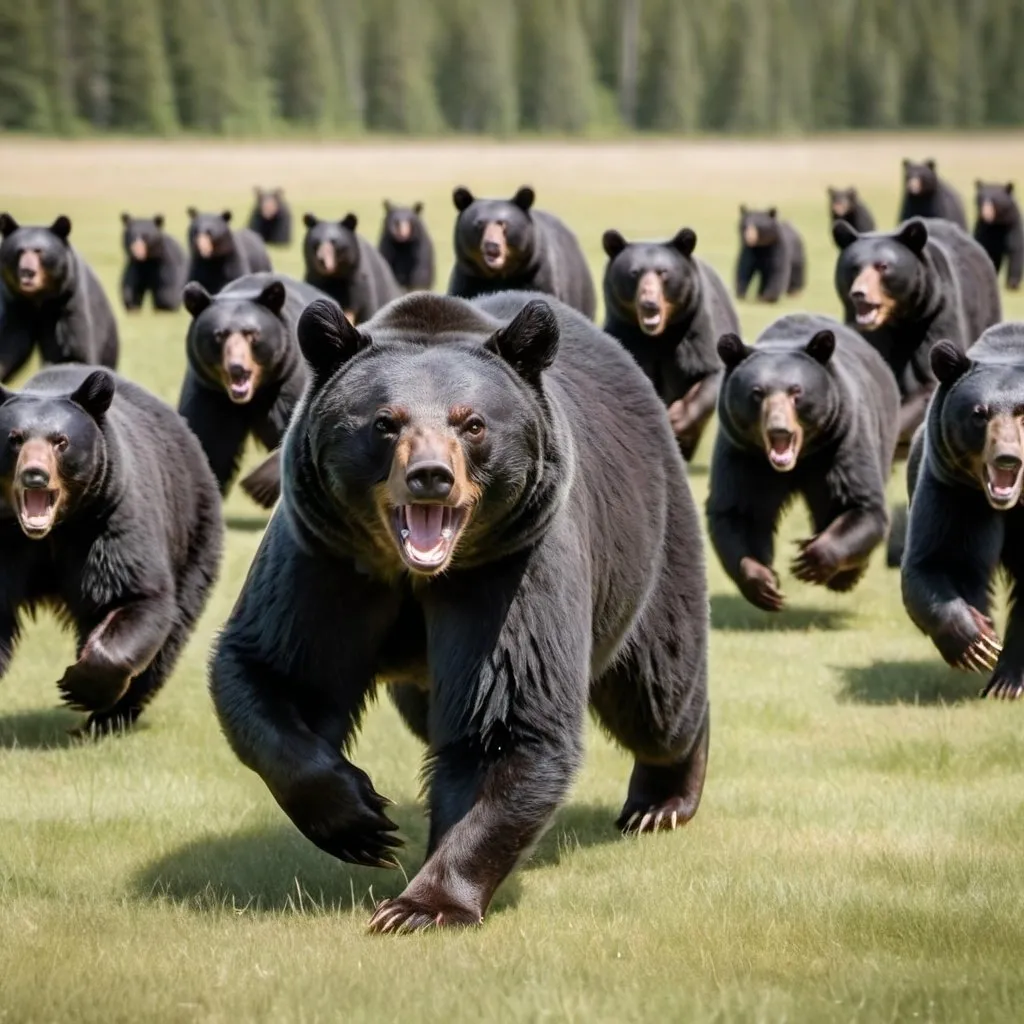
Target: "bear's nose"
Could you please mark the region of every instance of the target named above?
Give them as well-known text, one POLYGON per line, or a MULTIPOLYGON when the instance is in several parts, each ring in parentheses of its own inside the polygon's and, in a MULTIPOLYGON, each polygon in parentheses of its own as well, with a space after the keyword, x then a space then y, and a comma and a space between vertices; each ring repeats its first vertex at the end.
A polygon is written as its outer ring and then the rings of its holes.
POLYGON ((850 295, 851 299, 855 301, 864 301, 866 298, 866 293, 862 288, 859 288, 851 290, 850 295))
POLYGON ((449 466, 441 461, 430 460, 416 463, 408 468, 406 475, 406 485, 413 496, 422 500, 440 500, 448 497, 455 482, 454 474, 449 466))
POLYGON ((248 368, 239 363, 231 363, 228 367, 228 373, 229 377, 232 382, 242 382, 248 379, 251 374, 248 368))
POLYGON ((20 475, 20 482, 22 487, 26 489, 45 489, 49 487, 50 481, 50 473, 44 468, 36 466, 26 468, 20 475))
POLYGON ((482 250, 485 255, 494 256, 499 255, 501 251, 500 245, 496 242, 488 240, 483 242, 482 246, 482 250))

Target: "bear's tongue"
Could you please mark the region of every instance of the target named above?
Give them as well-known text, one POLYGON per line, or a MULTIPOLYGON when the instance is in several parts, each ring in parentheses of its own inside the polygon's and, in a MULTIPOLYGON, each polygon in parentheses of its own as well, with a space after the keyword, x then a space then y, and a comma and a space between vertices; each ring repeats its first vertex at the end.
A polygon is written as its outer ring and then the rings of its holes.
POLYGON ((41 489, 29 489, 24 491, 23 506, 27 517, 31 519, 43 518, 48 516, 50 505, 50 496, 48 491, 41 489))
POLYGON ((424 555, 432 554, 434 550, 444 543, 443 529, 445 521, 445 506, 414 504, 406 507, 406 521, 409 532, 407 542, 416 553, 424 555))
POLYGON ((1018 470, 1002 469, 990 465, 989 476, 991 490, 996 497, 1007 497, 1012 493, 1017 481, 1018 470))

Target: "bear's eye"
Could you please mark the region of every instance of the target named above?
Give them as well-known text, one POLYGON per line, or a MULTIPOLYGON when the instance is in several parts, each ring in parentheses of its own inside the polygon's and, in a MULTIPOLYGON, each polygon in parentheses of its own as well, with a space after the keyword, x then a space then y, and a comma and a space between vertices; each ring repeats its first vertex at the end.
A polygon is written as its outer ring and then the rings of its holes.
POLYGON ((972 417, 979 422, 986 422, 988 419, 988 408, 982 405, 976 405, 972 410, 972 417))
POLYGON ((791 397, 795 398, 799 398, 802 394, 802 387, 799 385, 793 385, 788 389, 788 393, 791 397))
POLYGON ((14 449, 19 449, 22 445, 24 441, 24 437, 21 431, 15 430, 11 430, 8 439, 10 447, 14 449))
POLYGON ((657 272, 659 277, 663 280, 667 279, 668 273, 667 269, 659 269, 657 272))
POLYGON ((754 401, 762 401, 765 396, 765 392, 763 388, 755 385, 755 386, 751 388, 751 396, 754 401))
POLYGON ((374 421, 374 430, 379 433, 386 436, 396 435, 399 431, 399 427, 394 417, 388 413, 379 413, 374 421))
POLYGON ((462 432, 474 439, 478 439, 483 436, 485 429, 485 425, 483 419, 478 416, 471 416, 463 423, 462 432))
POLYGON ((641 271, 639 267, 635 267, 630 270, 630 275, 633 279, 637 279, 640 277, 641 271))
POLYGON ((881 274, 885 274, 889 269, 889 264, 884 261, 880 261, 875 263, 875 269, 881 274))
POLYGON ((220 344, 221 344, 225 341, 229 334, 230 333, 226 330, 221 329, 214 332, 213 336, 215 341, 220 344))
POLYGON ((59 452, 63 452, 69 447, 69 438, 65 435, 58 435, 53 440, 53 447, 59 452))

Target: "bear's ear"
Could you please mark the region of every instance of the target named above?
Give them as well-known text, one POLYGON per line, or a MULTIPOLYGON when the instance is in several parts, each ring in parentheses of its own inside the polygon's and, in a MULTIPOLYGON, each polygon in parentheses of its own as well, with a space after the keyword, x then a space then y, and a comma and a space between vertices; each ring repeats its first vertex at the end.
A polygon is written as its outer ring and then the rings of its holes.
POLYGON ((258 304, 266 308, 275 315, 279 315, 286 300, 286 290, 282 281, 276 279, 269 282, 263 289, 255 300, 258 304))
POLYGON ((115 392, 115 380, 112 374, 105 370, 97 370, 89 374, 76 391, 71 394, 70 400, 79 406, 95 420, 100 423, 112 403, 115 392))
POLYGON ((930 353, 930 362, 932 371, 939 382, 948 386, 956 382, 970 367, 970 361, 968 357, 959 347, 949 340, 939 340, 932 346, 930 353))
POLYGON ((453 189, 453 203, 458 211, 462 212, 468 208, 474 201, 474 197, 470 191, 464 187, 460 186, 453 189))
POLYGON ((844 250, 855 242, 860 236, 859 232, 847 221, 843 220, 838 220, 833 223, 832 231, 833 239, 840 250, 844 250))
POLYGON ((371 343, 370 337, 360 333, 346 317, 338 304, 329 298, 315 300, 305 308, 298 321, 297 334, 301 351, 312 373, 315 385, 323 384, 345 363, 371 343))
POLYGON ((66 242, 71 232, 72 226, 70 219, 65 215, 59 215, 50 226, 50 231, 64 242, 66 242))
POLYGON ((927 226, 921 218, 914 218, 905 223, 896 236, 897 241, 919 256, 923 253, 928 237, 927 226))
POLYGON ((1005 190, 1008 195, 1012 195, 1014 190, 1014 182, 1010 181, 1006 183, 1005 190))
POLYGON ((195 220, 199 216, 199 212, 197 208, 193 206, 188 206, 186 213, 190 220, 195 220))
POLYGON ((120 216, 121 221, 123 225, 127 226, 131 220, 131 215, 127 212, 122 212, 120 216))
POLYGON ((827 364, 831 358, 835 347, 835 336, 833 330, 825 329, 815 334, 805 347, 805 352, 822 365, 827 364))
POLYGON ((394 209, 393 205, 390 200, 384 198, 383 203, 383 207, 386 214, 390 214, 394 209))
POLYGON ((185 287, 183 293, 183 303, 186 309, 195 320, 212 302, 212 297, 202 284, 196 281, 190 281, 185 287))
POLYGON ((983 187, 984 182, 980 178, 975 180, 974 184, 976 191, 980 192, 983 187))
POLYGON ((934 172, 936 169, 936 161, 934 158, 930 158, 925 161, 925 166, 930 170, 934 172))
POLYGON ((281 199, 284 197, 284 191, 283 187, 274 187, 273 194, 276 198, 281 199))
POLYGON ((852 202, 856 202, 858 198, 858 193, 856 188, 851 186, 847 189, 847 193, 848 199, 852 202))
POLYGON ((771 207, 767 210, 767 214, 769 218, 773 219, 773 220, 777 218, 777 207, 771 207))
POLYGON ((5 237, 18 230, 19 226, 18 222, 9 214, 5 212, 0 214, 0 236, 5 237))
POLYGON ((355 214, 350 212, 340 221, 340 225, 350 231, 355 233, 358 223, 358 218, 355 214))
POLYGON ((626 248, 628 243, 622 234, 613 228, 605 231, 602 237, 602 243, 604 251, 609 258, 613 259, 626 248))
POLYGON ((533 205, 535 200, 535 193, 532 187, 524 185, 518 189, 511 201, 525 212, 529 211, 533 205))
POLYGON ((754 350, 744 344, 739 336, 734 333, 725 333, 718 339, 717 350, 720 358, 728 370, 732 370, 747 358, 754 350))
POLYGON ((669 245, 677 250, 685 257, 689 258, 694 251, 697 243, 697 237, 695 232, 689 228, 680 229, 669 244, 669 245))
POLYGON ((418 216, 421 214, 424 208, 424 203, 421 201, 416 201, 413 205, 412 209, 414 213, 418 216))
POLYGON ((559 324, 551 307, 544 299, 529 301, 508 325, 491 336, 484 347, 504 360, 524 381, 534 386, 539 385, 542 372, 553 364, 560 340, 559 324))
POLYGON ((740 204, 739 210, 741 217, 745 217, 748 212, 748 207, 744 204, 740 204))
POLYGON ((834 200, 839 195, 839 190, 833 187, 829 186, 827 188, 827 193, 830 199, 834 200))
POLYGON ((154 215, 153 220, 154 225, 158 230, 162 230, 164 226, 165 222, 164 215, 159 213, 154 215))
POLYGON ((904 171, 908 171, 911 165, 911 161, 907 158, 903 158, 902 164, 904 171))
POLYGON ((232 210, 225 210, 221 212, 221 217, 225 223, 230 223, 232 219, 232 210))
POLYGON ((303 223, 308 228, 313 228, 318 223, 318 219, 316 215, 310 212, 306 212, 303 217, 303 223))

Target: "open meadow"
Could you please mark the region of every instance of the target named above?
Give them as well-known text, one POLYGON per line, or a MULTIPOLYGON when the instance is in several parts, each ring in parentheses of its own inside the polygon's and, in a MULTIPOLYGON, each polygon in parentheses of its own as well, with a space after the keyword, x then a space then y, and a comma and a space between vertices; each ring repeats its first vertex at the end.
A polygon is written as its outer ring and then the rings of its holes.
MULTIPOLYGON (((567 804, 531 860, 500 890, 482 929, 396 938, 364 934, 373 900, 399 893, 403 873, 354 868, 335 861, 299 836, 257 777, 237 762, 219 731, 206 690, 206 652, 235 599, 268 518, 236 488, 226 503, 227 547, 220 582, 177 672, 131 734, 93 744, 68 738, 78 716, 57 706, 56 682, 73 656, 73 643, 48 616, 31 626, 0 689, 0 1022, 175 1022, 590 1021, 1017 1021, 1024 1003, 1024 705, 975 700, 982 677, 951 672, 903 612, 898 577, 879 550, 861 587, 846 597, 796 582, 786 569, 793 540, 808 534, 802 508, 786 518, 777 556, 790 607, 774 618, 747 605, 711 558, 711 756, 703 803, 694 821, 680 832, 623 840, 612 826, 625 794, 630 761, 591 726, 584 769, 567 804)), ((524 182, 577 232, 600 282, 602 231, 615 226, 629 238, 668 238, 683 224, 698 232, 697 252, 732 281, 739 203, 774 205, 803 232, 808 248, 809 289, 775 308, 741 304, 745 341, 783 312, 807 309, 838 315, 825 187, 856 184, 883 229, 895 222, 902 157, 933 157, 972 208, 974 179, 1011 180, 1024 170, 1024 136, 921 136, 770 142, 229 144, 218 142, 0 142, 0 205, 23 223, 48 223, 62 212, 73 219, 72 240, 99 273, 116 308, 122 333, 121 372, 176 404, 185 364, 186 313, 125 315, 119 301, 120 211, 166 214, 169 230, 184 240, 187 205, 248 217, 254 184, 284 185, 300 233, 288 251, 270 250, 276 269, 301 277, 301 214, 359 215, 360 229, 376 243, 384 199, 424 202, 444 288, 451 260, 452 186, 464 183, 480 196, 509 196, 524 182)), ((385 700, 368 714, 354 757, 389 798, 406 843, 399 859, 410 877, 421 861, 427 832, 417 784, 421 750, 385 700)), ((697 501, 706 497, 709 432, 690 472, 697 501)), ((1004 297, 1004 316, 1024 319, 1024 296, 1004 297)), ((889 486, 894 501, 905 497, 902 464, 889 486)))

